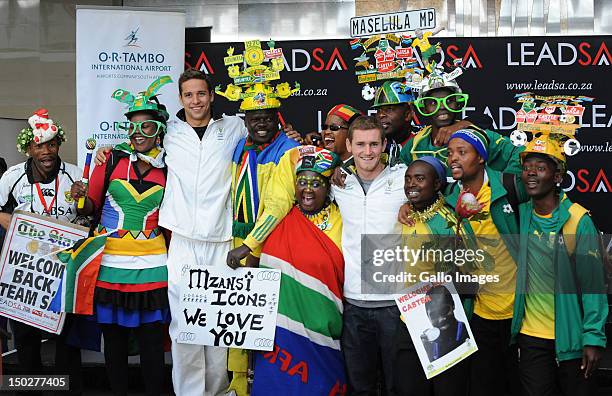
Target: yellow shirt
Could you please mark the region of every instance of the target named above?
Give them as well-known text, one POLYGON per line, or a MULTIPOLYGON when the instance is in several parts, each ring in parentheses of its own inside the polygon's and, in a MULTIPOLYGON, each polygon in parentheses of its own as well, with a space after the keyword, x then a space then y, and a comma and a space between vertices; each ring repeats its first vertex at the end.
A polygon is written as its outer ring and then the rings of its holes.
POLYGON ((545 215, 540 215, 533 211, 529 232, 529 241, 527 253, 527 271, 528 287, 525 297, 525 311, 522 326, 520 332, 530 336, 547 339, 555 339, 555 298, 554 294, 555 272, 553 261, 555 232, 557 221, 553 214, 545 215))
POLYGON ((483 211, 490 213, 483 221, 469 221, 478 240, 478 245, 494 258, 494 266, 488 270, 481 268, 476 270, 475 274, 490 274, 499 276, 499 282, 488 282, 480 287, 475 304, 474 313, 483 318, 495 320, 511 319, 513 315, 514 294, 516 279, 516 265, 505 245, 490 215, 491 195, 490 185, 487 181, 480 190, 476 198, 483 206, 483 211))

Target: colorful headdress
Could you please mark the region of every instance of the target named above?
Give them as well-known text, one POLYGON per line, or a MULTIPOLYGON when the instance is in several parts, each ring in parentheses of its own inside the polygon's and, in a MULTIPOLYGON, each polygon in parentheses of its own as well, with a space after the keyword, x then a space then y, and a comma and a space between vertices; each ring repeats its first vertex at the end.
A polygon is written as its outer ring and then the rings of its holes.
POLYGON ((547 155, 558 163, 563 170, 565 169, 566 155, 575 155, 579 150, 579 143, 575 138, 576 132, 580 125, 578 117, 582 116, 585 109, 582 103, 594 101, 592 97, 560 95, 548 96, 535 95, 531 93, 516 94, 517 102, 521 104, 521 109, 516 112, 517 129, 511 133, 510 138, 515 146, 527 146, 520 156, 522 161, 530 153, 537 153, 547 155), (532 140, 527 143, 527 132, 532 134, 532 140))
POLYGON ((22 129, 17 136, 17 150, 26 155, 28 147, 32 141, 38 144, 44 143, 58 137, 60 142, 66 141, 65 133, 61 126, 48 117, 48 109, 40 108, 34 112, 34 113, 28 120, 29 127, 22 129))
POLYGON ((345 121, 349 124, 355 119, 364 114, 361 111, 349 105, 345 104, 338 104, 331 109, 327 114, 328 116, 335 115, 339 117, 345 121))
MULTIPOLYGON (((378 35, 367 38, 356 38, 350 41, 351 49, 362 51, 361 55, 355 58, 355 73, 358 77, 358 82, 366 84, 362 90, 362 95, 365 100, 377 99, 374 106, 384 105, 378 101, 382 87, 377 89, 368 84, 383 80, 403 80, 404 87, 402 93, 414 96, 420 92, 425 92, 437 88, 448 87, 457 92, 461 92, 455 80, 464 71, 459 67, 463 59, 454 59, 455 69, 448 73, 445 72, 442 63, 437 63, 433 56, 442 52, 440 43, 431 44, 428 39, 442 29, 435 30, 423 32, 417 29, 413 34, 406 34, 399 36, 394 34, 378 35)), ((404 100, 396 103, 404 103, 409 99, 405 96, 404 100)))
POLYGON ((233 78, 233 83, 229 84, 223 92, 221 86, 215 87, 215 93, 232 101, 242 100, 240 110, 245 111, 280 108, 280 99, 286 99, 301 88, 296 81, 293 90, 287 82, 278 84, 274 87, 270 85, 272 81, 280 79, 280 73, 284 68, 283 52, 281 48, 275 48, 275 42, 271 40, 267 42, 269 50, 262 50, 260 40, 245 41, 245 50, 243 54, 234 55, 234 48, 230 47, 227 51, 228 56, 224 58, 224 63, 227 67, 229 77, 233 78), (244 69, 242 71, 239 65, 243 65, 244 69))
POLYGON ((339 162, 339 157, 333 152, 323 148, 311 146, 313 149, 309 154, 306 149, 303 155, 301 155, 296 165, 296 174, 302 171, 312 171, 320 174, 325 177, 330 177, 333 173, 334 169, 339 162))
POLYGON ((414 97, 411 88, 398 81, 385 81, 377 90, 375 95, 373 107, 376 108, 381 106, 406 103, 410 103, 414 101, 414 97))
POLYGON ((160 104, 157 100, 156 95, 157 91, 163 86, 172 82, 171 76, 161 76, 149 85, 146 91, 139 93, 135 96, 128 91, 122 89, 118 89, 113 92, 112 97, 117 100, 128 105, 128 110, 125 114, 126 118, 132 113, 140 111, 149 111, 157 114, 166 121, 169 119, 169 115, 164 105, 160 104))

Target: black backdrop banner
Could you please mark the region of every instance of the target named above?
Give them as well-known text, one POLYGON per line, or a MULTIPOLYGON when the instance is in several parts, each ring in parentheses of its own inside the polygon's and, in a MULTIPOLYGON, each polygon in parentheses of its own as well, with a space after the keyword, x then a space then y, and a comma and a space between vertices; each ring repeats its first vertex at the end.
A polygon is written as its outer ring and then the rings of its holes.
MULTIPOLYGON (((591 210, 596 223, 603 232, 612 233, 612 216, 608 213, 612 189, 612 75, 608 74, 612 69, 611 36, 591 36, 587 37, 550 37, 440 38, 444 52, 444 61, 449 67, 454 59, 461 58, 466 70, 457 80, 463 91, 470 95, 467 115, 472 111, 488 114, 493 118, 495 129, 506 136, 516 128, 515 113, 520 106, 516 103, 515 94, 527 92, 543 95, 582 95, 595 98, 594 102, 584 104, 586 108, 577 137, 581 144, 581 151, 568 159, 568 172, 562 185, 572 200, 591 210)), ((347 40, 285 41, 276 43, 276 48, 282 48, 285 60, 285 70, 281 72, 281 81, 292 83, 297 80, 301 85, 301 91, 282 102, 281 112, 285 120, 303 134, 319 130, 327 111, 336 104, 347 103, 366 112, 371 104, 361 98, 362 85, 357 83, 354 66, 360 51, 352 51, 347 40)), ((228 47, 233 46, 238 54, 244 47, 243 43, 186 43, 185 65, 210 74, 215 85, 222 85, 223 90, 231 81, 223 62, 228 47)), ((213 106, 217 113, 236 114, 240 105, 217 95, 213 106)))

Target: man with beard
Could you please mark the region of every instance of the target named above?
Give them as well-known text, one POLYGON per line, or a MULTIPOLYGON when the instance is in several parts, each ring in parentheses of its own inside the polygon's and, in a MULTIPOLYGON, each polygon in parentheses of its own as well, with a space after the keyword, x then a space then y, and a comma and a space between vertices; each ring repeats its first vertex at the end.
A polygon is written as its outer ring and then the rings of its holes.
POLYGON ((471 327, 479 349, 471 358, 470 395, 478 395, 503 394, 509 391, 516 395, 517 362, 518 356, 516 348, 510 347, 510 326, 512 321, 516 272, 516 260, 518 253, 518 241, 516 236, 519 232, 518 221, 514 208, 517 202, 526 202, 527 196, 518 176, 511 174, 503 174, 486 165, 490 159, 488 134, 478 129, 473 128, 458 131, 452 135, 448 144, 448 166, 455 182, 446 189, 446 200, 453 207, 461 206, 471 197, 474 205, 481 207, 478 216, 470 216, 470 224, 478 240, 478 246, 486 252, 494 261, 488 265, 482 265, 473 272, 477 275, 497 275, 499 281, 482 284, 476 296, 470 321, 471 327))
MULTIPOLYGON (((82 172, 74 165, 63 162, 59 156, 60 145, 67 139, 62 127, 50 119, 46 109, 39 109, 28 119, 29 127, 23 129, 17 136, 17 149, 29 157, 27 161, 10 167, 0 180, 0 205, 2 209, 0 216, 0 226, 5 229, 9 227, 13 210, 21 210, 72 223, 77 219, 76 203, 70 194, 70 189, 75 180, 80 180, 82 172)), ((42 374, 41 349, 41 340, 51 335, 38 329, 16 321, 11 321, 21 374, 42 374)), ((59 374, 70 374, 70 386, 71 394, 80 394, 82 385, 80 372, 81 360, 80 349, 67 345, 65 341, 65 335, 71 326, 67 323, 62 334, 56 338, 55 364, 59 374)))
POLYGON ((606 345, 605 326, 608 310, 604 281, 604 274, 599 233, 586 209, 576 203, 572 203, 559 186, 565 171, 565 158, 560 141, 549 135, 534 136, 521 155, 523 167, 521 176, 530 200, 520 206, 521 234, 511 339, 518 344, 520 352, 519 373, 525 395, 542 396, 557 394, 570 395, 590 395, 595 393, 592 374, 595 370, 603 349, 606 345))
MULTIPOLYGON (((421 115, 426 116, 426 121, 429 125, 424 128, 402 148, 400 155, 401 160, 407 164, 419 157, 425 155, 432 155, 444 163, 447 163, 447 147, 449 136, 457 130, 448 129, 457 123, 460 112, 466 108, 469 95, 462 92, 457 83, 453 80, 436 79, 431 76, 424 81, 424 88, 415 102, 415 106, 421 115)), ((482 133, 486 135, 489 142, 487 165, 495 170, 518 174, 520 171, 520 167, 518 155, 523 149, 513 145, 510 139, 487 129, 483 129, 482 133)))

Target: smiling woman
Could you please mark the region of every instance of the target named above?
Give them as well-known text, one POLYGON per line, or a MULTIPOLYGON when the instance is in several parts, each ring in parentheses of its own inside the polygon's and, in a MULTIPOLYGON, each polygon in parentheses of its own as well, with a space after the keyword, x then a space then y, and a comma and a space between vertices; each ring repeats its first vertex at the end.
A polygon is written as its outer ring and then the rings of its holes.
POLYGON ((93 170, 88 189, 81 181, 73 184, 72 193, 75 198, 87 195, 82 213, 94 215, 93 233, 96 237, 107 237, 93 296, 94 308, 93 320, 100 324, 105 340, 105 362, 114 394, 127 394, 127 378, 128 339, 133 328, 139 344, 142 370, 149 375, 146 382, 147 394, 157 394, 162 387, 164 375, 164 353, 163 348, 164 326, 170 319, 167 291, 166 244, 163 232, 158 225, 159 211, 166 184, 166 175, 164 158, 165 152, 161 145, 168 117, 165 107, 154 96, 158 89, 172 80, 168 77, 160 77, 145 91, 135 96, 123 90, 114 91, 113 98, 130 105, 125 115, 129 121, 127 127, 129 142, 118 144, 107 156, 107 161, 93 170))

